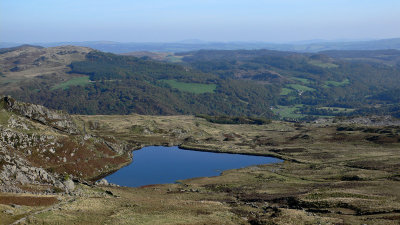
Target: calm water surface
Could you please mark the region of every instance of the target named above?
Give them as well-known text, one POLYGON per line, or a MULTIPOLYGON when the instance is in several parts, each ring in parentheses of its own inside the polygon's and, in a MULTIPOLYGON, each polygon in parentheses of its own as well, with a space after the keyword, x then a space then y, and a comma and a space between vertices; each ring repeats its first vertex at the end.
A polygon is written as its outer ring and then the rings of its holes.
POLYGON ((282 160, 270 157, 242 155, 236 154, 215 153, 194 151, 186 150, 182 150, 176 147, 150 146, 133 152, 133 162, 129 165, 106 177, 109 182, 123 186, 135 187, 152 184, 173 183, 178 180, 196 177, 215 176, 219 175, 224 170, 240 168, 254 165, 267 164, 281 162, 282 160))

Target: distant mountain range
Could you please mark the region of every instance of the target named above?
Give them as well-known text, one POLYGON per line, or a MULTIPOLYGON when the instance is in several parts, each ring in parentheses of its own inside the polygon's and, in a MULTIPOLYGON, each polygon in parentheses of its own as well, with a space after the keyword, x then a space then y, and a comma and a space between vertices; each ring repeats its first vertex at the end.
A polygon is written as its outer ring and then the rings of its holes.
MULTIPOLYGON (((192 51, 204 49, 225 50, 233 50, 244 49, 248 50, 259 49, 266 49, 283 51, 302 52, 317 52, 331 50, 371 50, 394 49, 400 50, 400 38, 394 38, 392 39, 388 39, 364 41, 332 41, 314 40, 283 44, 262 42, 209 42, 193 39, 195 40, 186 40, 179 42, 158 43, 154 42, 146 42, 140 43, 132 42, 128 43, 107 41, 66 42, 40 43, 29 43, 35 45, 39 45, 45 47, 52 47, 64 45, 70 45, 88 47, 106 52, 117 53, 117 54, 138 51, 163 52, 177 52, 192 51)), ((0 42, 0 48, 5 48, 18 46, 26 43, 20 43, 0 42)))

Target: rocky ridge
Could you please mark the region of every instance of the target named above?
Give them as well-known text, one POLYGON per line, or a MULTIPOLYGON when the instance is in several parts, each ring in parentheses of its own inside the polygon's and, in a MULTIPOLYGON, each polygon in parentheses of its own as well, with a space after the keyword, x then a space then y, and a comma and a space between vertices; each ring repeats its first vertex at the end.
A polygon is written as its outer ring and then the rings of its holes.
POLYGON ((74 182, 89 182, 95 178, 114 170, 130 161, 131 155, 126 145, 113 139, 107 140, 87 134, 80 130, 71 116, 64 112, 51 110, 41 106, 17 101, 10 97, 1 97, 0 102, 0 192, 40 192, 44 193, 59 192, 72 192, 75 188, 74 182))
POLYGON ((43 124, 51 127, 58 130, 71 134, 80 134, 75 124, 72 120, 71 116, 66 113, 62 111, 58 111, 50 110, 43 106, 39 105, 32 104, 26 103, 21 103, 16 101, 10 97, 4 97, 3 100, 6 111, 7 110, 28 118, 32 120, 37 121, 43 124))

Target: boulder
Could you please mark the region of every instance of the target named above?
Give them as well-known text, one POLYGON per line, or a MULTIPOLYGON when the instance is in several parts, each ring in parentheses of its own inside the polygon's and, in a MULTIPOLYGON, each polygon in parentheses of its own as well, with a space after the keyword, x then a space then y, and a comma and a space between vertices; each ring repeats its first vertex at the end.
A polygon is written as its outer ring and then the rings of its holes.
POLYGON ((69 192, 67 193, 74 191, 75 187, 75 186, 74 182, 70 179, 67 180, 63 182, 65 183, 63 183, 65 187, 66 192, 69 192))
POLYGON ((103 178, 103 179, 100 180, 95 183, 98 185, 102 185, 106 186, 109 185, 108 181, 107 180, 103 178))

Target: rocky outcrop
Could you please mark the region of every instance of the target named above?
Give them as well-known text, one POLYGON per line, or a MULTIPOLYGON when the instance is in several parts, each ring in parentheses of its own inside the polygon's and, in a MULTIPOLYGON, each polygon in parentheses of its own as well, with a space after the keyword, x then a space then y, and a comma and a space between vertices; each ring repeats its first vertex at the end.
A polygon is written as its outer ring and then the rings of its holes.
POLYGON ((65 132, 71 134, 79 134, 79 130, 78 130, 76 125, 73 121, 70 115, 64 112, 60 111, 50 110, 43 106, 27 103, 18 102, 14 99, 10 97, 3 97, 0 101, 3 105, 5 109, 20 115, 39 122, 43 124, 51 127, 60 131, 65 132))
POLYGON ((0 192, 59 192, 72 193, 76 192, 75 182, 91 183, 99 177, 114 171, 131 160, 130 152, 126 144, 122 144, 111 137, 100 138, 89 134, 82 134, 71 116, 63 112, 48 109, 42 106, 17 101, 10 97, 1 97, 0 102, 0 192))
POLYGON ((8 150, 8 147, 0 145, 0 163, 2 164, 2 168, 0 168, 0 191, 7 192, 24 192, 17 186, 26 184, 49 185, 53 185, 61 178, 56 174, 50 173, 42 168, 31 166, 31 163, 21 157, 15 152, 8 150))
POLYGON ((55 147, 59 146, 55 141, 55 137, 51 135, 37 134, 19 132, 8 128, 4 128, 0 126, 0 136, 1 146, 12 148, 17 148, 19 152, 24 153, 27 155, 32 155, 32 148, 38 149, 42 152, 47 151, 54 152, 55 147))
POLYGON ((100 180, 95 183, 95 185, 102 186, 107 186, 118 187, 120 186, 112 183, 110 183, 105 179, 104 178, 100 180))
POLYGON ((107 180, 103 178, 103 179, 100 180, 96 182, 96 185, 101 185, 105 186, 109 185, 108 181, 107 180))

